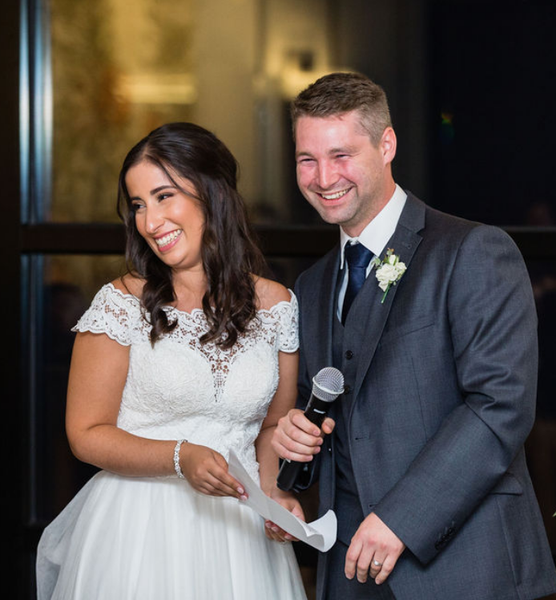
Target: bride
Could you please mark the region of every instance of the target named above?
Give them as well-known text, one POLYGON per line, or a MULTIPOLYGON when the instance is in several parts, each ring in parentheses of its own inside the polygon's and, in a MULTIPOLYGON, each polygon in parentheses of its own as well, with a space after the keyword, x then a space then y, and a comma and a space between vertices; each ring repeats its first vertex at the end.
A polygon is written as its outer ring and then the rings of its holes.
POLYGON ((68 386, 66 425, 70 448, 79 459, 101 468, 43 533, 38 547, 37 582, 39 600, 123 600, 182 599, 214 600, 305 599, 305 595, 290 539, 241 503, 247 497, 241 483, 228 473, 227 458, 231 448, 267 494, 302 518, 299 501, 275 487, 279 460, 269 444, 278 419, 295 405, 297 371, 297 303, 293 294, 281 285, 260 276, 264 261, 254 242, 236 186, 237 164, 230 152, 211 132, 190 123, 172 123, 154 130, 128 153, 121 170, 118 211, 126 226, 128 274, 102 287, 77 325, 68 386))

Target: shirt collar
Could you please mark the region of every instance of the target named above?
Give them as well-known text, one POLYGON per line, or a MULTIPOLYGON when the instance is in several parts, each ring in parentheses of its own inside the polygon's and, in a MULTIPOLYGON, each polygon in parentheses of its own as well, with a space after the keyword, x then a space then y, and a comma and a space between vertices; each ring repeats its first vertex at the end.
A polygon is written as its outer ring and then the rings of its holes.
POLYGON ((340 226, 340 241, 341 247, 340 268, 343 269, 344 265, 344 251, 345 247, 348 242, 354 243, 359 242, 372 251, 375 256, 381 255, 388 241, 392 236, 397 226, 401 214, 405 205, 407 195, 397 183, 396 188, 391 198, 376 217, 367 225, 358 237, 353 238, 348 236, 340 226))

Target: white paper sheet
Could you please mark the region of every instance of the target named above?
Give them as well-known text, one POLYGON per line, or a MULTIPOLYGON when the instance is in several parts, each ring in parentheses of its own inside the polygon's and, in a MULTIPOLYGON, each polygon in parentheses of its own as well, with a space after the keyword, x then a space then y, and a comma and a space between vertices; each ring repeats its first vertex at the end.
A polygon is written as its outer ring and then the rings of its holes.
POLYGON ((331 548, 336 541, 337 529, 337 520, 335 514, 331 509, 322 517, 308 524, 304 522, 266 495, 248 474, 233 451, 230 451, 229 462, 229 473, 235 478, 242 483, 248 495, 248 499, 244 503, 266 519, 271 521, 296 538, 321 551, 325 552, 331 548))

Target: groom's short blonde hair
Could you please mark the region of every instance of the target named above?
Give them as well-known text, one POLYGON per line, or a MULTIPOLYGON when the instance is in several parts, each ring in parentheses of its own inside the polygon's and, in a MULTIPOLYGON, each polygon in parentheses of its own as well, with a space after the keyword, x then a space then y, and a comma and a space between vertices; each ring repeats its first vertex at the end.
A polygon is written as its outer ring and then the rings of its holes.
POLYGON ((391 118, 386 95, 382 87, 360 73, 348 72, 337 72, 323 76, 303 90, 293 101, 290 109, 294 138, 297 120, 304 116, 324 118, 343 114, 354 111, 358 111, 362 128, 368 133, 374 146, 378 146, 385 129, 392 126, 391 118))

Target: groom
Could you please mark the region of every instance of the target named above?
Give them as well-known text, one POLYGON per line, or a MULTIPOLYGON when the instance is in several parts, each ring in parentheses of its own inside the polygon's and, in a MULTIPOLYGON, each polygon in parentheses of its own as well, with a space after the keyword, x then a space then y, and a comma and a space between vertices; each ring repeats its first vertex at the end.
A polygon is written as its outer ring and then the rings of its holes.
POLYGON ((343 372, 347 386, 323 426, 324 437, 296 408, 280 421, 272 442, 280 457, 308 463, 306 485, 319 478, 321 515, 332 507, 338 516, 338 541, 328 554, 319 556, 318 600, 393 598, 400 600, 526 600, 556 592, 556 573, 526 465, 523 445, 534 421, 537 367, 536 312, 524 261, 510 238, 500 229, 459 219, 433 210, 394 183, 391 167, 397 148, 385 94, 379 86, 360 74, 336 73, 321 78, 296 97, 292 106, 298 184, 303 194, 326 222, 340 225, 340 244, 300 277, 295 287, 300 306, 300 407, 305 406, 311 391, 311 378, 323 367, 334 366, 343 372))

